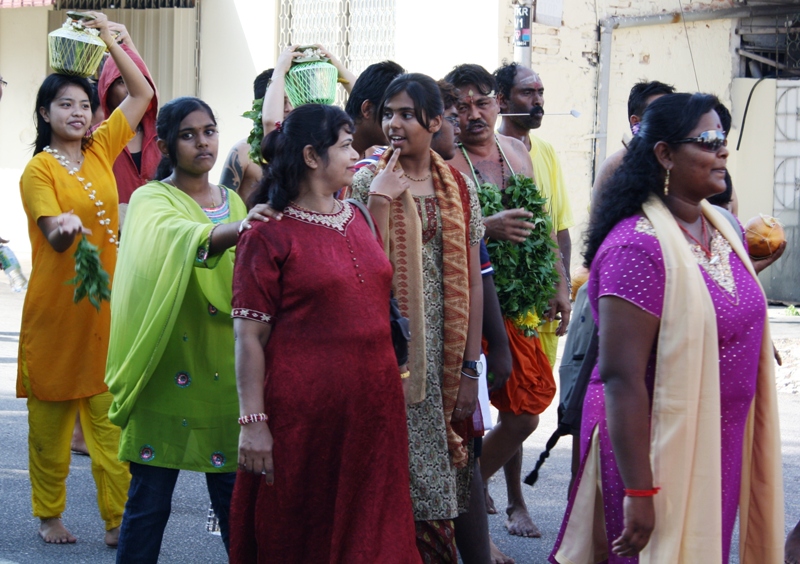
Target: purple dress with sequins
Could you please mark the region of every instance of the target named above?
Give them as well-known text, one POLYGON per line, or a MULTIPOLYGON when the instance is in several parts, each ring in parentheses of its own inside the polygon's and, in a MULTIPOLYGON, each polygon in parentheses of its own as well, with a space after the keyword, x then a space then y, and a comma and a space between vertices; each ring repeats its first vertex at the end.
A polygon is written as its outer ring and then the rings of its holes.
MULTIPOLYGON (((722 542, 723 562, 729 562, 731 539, 738 509, 744 427, 755 391, 766 304, 762 292, 741 261, 718 232, 713 231, 712 248, 720 259, 710 265, 698 247, 693 249, 716 311, 719 346, 720 373, 721 443, 722 542)), ((604 296, 616 296, 632 303, 656 317, 661 317, 664 296, 665 274, 661 249, 650 222, 642 216, 633 216, 622 221, 613 228, 600 247, 593 262, 587 289, 593 315, 598 321, 598 300, 604 296)), ((585 397, 581 435, 581 460, 585 459, 594 427, 599 425, 601 472, 607 538, 609 546, 622 534, 624 487, 615 460, 606 422, 603 383, 595 366, 585 397)), ((655 344, 647 367, 646 380, 648 389, 652 398, 656 353, 655 344)), ((622 558, 609 553, 609 564, 634 564, 639 558, 622 558)), ((563 526, 550 557, 550 562, 557 564, 554 556, 562 543, 563 526)), ((571 498, 566 513, 572 510, 571 498)))

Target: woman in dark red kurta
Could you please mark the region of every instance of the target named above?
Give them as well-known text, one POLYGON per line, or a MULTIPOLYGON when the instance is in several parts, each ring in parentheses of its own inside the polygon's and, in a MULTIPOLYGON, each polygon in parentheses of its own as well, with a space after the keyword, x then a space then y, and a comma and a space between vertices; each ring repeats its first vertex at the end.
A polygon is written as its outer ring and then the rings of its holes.
POLYGON ((269 420, 243 424, 240 438, 239 471, 231 509, 231 562, 418 563, 409 490, 407 433, 400 375, 391 341, 388 303, 393 269, 359 209, 333 198, 337 190, 351 181, 357 154, 352 149, 351 122, 339 108, 309 104, 296 110, 264 142, 264 157, 271 163, 260 196, 283 214, 282 220, 256 224, 242 236, 237 247, 233 308, 237 338, 237 376, 242 416, 265 413, 269 420))

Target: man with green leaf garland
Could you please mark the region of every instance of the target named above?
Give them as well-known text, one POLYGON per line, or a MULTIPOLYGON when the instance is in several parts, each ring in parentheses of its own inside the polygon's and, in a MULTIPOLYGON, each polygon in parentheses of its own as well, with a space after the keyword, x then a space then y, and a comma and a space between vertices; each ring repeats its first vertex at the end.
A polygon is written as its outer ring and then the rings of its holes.
MULTIPOLYGON (((457 108, 459 113, 461 150, 449 163, 475 180, 485 193, 488 186, 505 194, 494 202, 503 210, 485 217, 486 231, 491 252, 495 242, 510 241, 519 245, 531 239, 532 246, 544 245, 551 250, 555 245, 555 235, 549 227, 544 238, 535 239, 542 229, 542 222, 550 221, 542 209, 528 210, 522 208, 502 209, 511 194, 531 193, 529 181, 521 177, 533 178, 533 170, 527 148, 518 140, 494 133, 500 109, 496 97, 497 86, 494 77, 480 65, 465 64, 454 68, 445 79, 459 89, 461 94, 457 108)), ((537 427, 540 415, 553 399, 556 389, 551 367, 535 334, 535 314, 517 309, 507 299, 504 314, 511 347, 513 367, 511 376, 505 386, 492 394, 492 402, 500 413, 497 425, 484 439, 481 463, 482 476, 486 482, 504 464, 509 498, 506 526, 511 534, 530 537, 542 536, 529 514, 521 492, 522 443, 537 427), (517 325, 527 325, 532 328, 527 331, 520 330, 517 325)), ((563 266, 552 251, 546 264, 531 265, 534 273, 556 269, 555 295, 549 301, 549 309, 538 312, 551 321, 561 315, 560 332, 566 330, 571 309, 563 266)), ((498 293, 519 292, 520 281, 510 277, 502 282, 497 276, 498 293)), ((494 563, 514 562, 492 546, 492 559, 494 563)), ((510 263, 507 257, 491 256, 498 275, 503 262, 510 263)), ((552 295, 552 288, 544 291, 552 295)))
MULTIPOLYGON (((541 78, 532 70, 515 63, 506 63, 493 72, 498 85, 498 105, 503 113, 529 113, 527 116, 504 117, 498 131, 503 134, 519 140, 528 148, 536 178, 537 186, 547 201, 545 207, 553 222, 559 250, 565 271, 568 275, 571 255, 571 242, 569 230, 574 224, 571 208, 560 163, 552 145, 546 141, 531 134, 531 130, 540 128, 544 114, 544 88, 541 78)), ((542 344, 551 366, 555 367, 559 333, 557 323, 551 322, 542 325, 539 331, 542 344)))

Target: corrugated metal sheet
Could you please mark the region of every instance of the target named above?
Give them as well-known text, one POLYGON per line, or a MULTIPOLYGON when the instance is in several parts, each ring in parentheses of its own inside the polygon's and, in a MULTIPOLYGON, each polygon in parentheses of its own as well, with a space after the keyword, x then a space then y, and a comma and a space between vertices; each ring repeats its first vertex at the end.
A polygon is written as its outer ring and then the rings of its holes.
MULTIPOLYGON (((126 26, 137 48, 148 67, 159 91, 159 101, 163 103, 179 96, 193 96, 197 95, 198 73, 198 13, 196 8, 163 8, 161 9, 109 9, 103 10, 110 20, 121 23, 126 26)), ((66 19, 65 10, 53 10, 48 15, 48 32, 61 26, 66 19)))

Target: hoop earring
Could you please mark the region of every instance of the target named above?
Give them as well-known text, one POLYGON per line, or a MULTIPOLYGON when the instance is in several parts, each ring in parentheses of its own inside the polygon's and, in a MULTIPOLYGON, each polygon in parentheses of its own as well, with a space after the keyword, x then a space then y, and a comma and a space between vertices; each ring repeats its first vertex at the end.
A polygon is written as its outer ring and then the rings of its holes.
POLYGON ((669 185, 670 173, 670 169, 666 169, 666 172, 664 184, 664 188, 663 192, 665 197, 669 195, 669 185))

